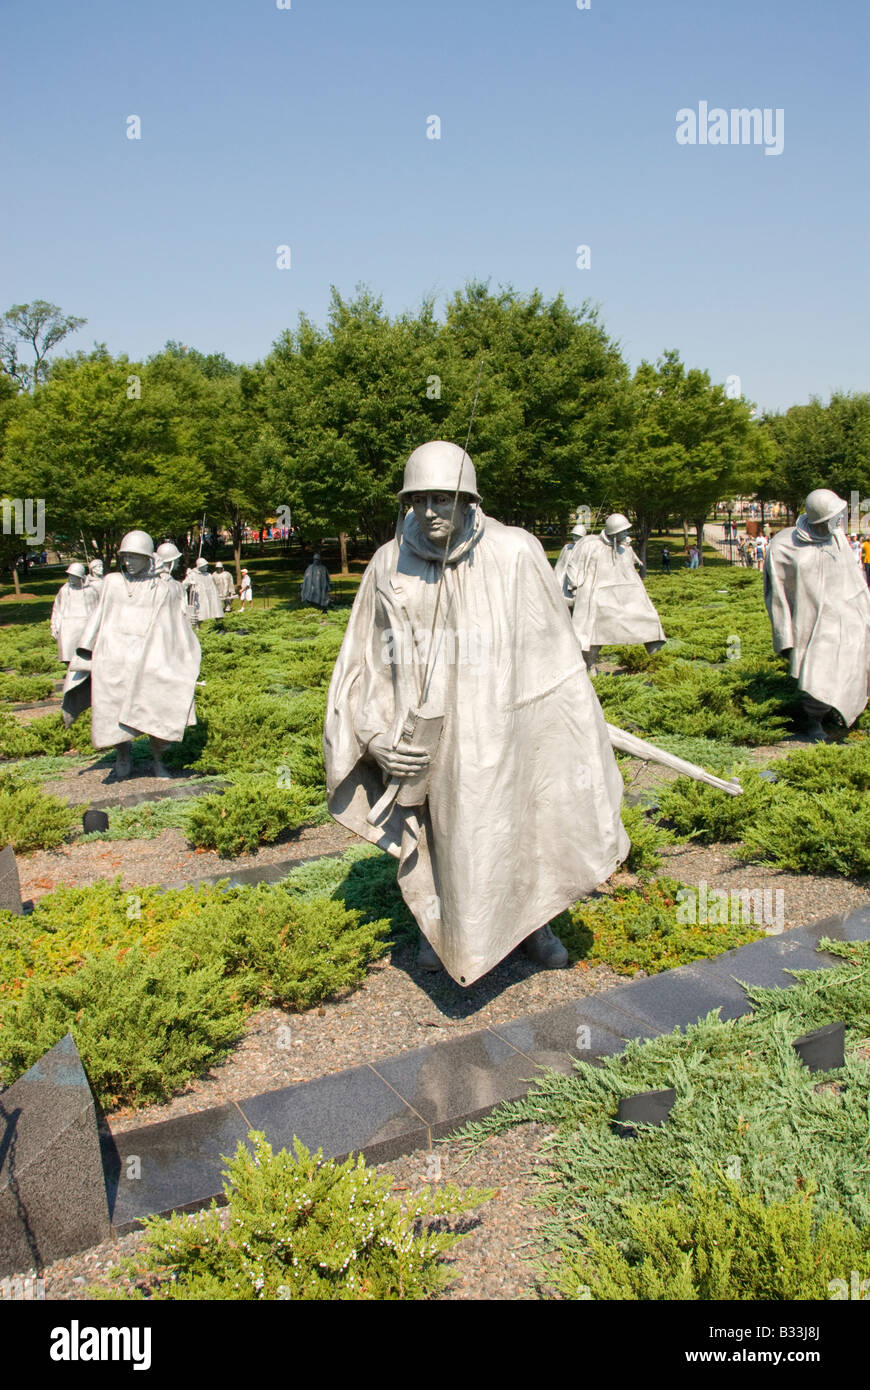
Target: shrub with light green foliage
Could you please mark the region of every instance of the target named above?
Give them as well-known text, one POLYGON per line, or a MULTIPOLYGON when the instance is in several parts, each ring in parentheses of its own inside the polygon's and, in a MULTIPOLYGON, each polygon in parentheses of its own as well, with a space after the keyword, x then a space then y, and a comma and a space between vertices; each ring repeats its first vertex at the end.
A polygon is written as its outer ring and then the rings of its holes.
POLYGON ((225 1055, 242 1033, 245 1011, 241 990, 225 976, 219 959, 194 968, 180 961, 172 950, 150 955, 137 943, 122 951, 104 949, 88 957, 79 970, 53 979, 31 979, 22 995, 0 1011, 0 1051, 4 1079, 15 1080, 68 1032, 72 1033, 94 1093, 105 1110, 123 1104, 138 1106, 166 1099, 175 1090, 225 1055))
POLYGON ((632 975, 641 969, 650 974, 712 956, 759 938, 764 933, 747 924, 681 924, 677 919, 679 883, 671 878, 659 877, 636 890, 621 889, 597 900, 582 900, 554 922, 554 928, 568 949, 583 959, 608 964, 616 973, 632 975))
POLYGON ((53 848, 65 841, 78 820, 78 813, 58 798, 46 795, 36 786, 22 782, 11 774, 0 775, 0 845, 11 844, 17 853, 53 848))
POLYGON ((467 1234, 419 1227, 430 1218, 446 1218, 480 1205, 494 1195, 489 1189, 469 1189, 462 1193, 451 1183, 429 1188, 402 1205, 392 1192, 393 1179, 366 1166, 362 1157, 338 1164, 311 1154, 297 1138, 292 1155, 284 1149, 274 1154, 263 1133, 249 1133, 253 1154, 241 1142, 225 1173, 226 1222, 216 1204, 196 1217, 149 1218, 145 1223, 147 1248, 138 1259, 125 1260, 122 1273, 140 1283, 136 1291, 120 1294, 105 1286, 90 1291, 105 1298, 172 1300, 220 1300, 391 1301, 424 1299, 437 1293, 450 1279, 439 1258, 467 1234))
POLYGON ((197 798, 190 804, 186 819, 186 833, 190 842, 200 847, 216 850, 222 857, 230 857, 254 850, 260 844, 273 843, 283 832, 327 818, 323 794, 294 784, 287 787, 278 785, 273 776, 239 779, 222 794, 210 794, 197 798))
POLYGON ((45 675, 26 677, 0 672, 0 700, 16 703, 37 702, 48 698, 53 692, 54 682, 50 677, 45 675))
POLYGON ((7 1085, 68 1031, 72 1032, 97 1095, 104 1107, 166 1099, 174 1088, 220 1058, 238 1034, 246 1009, 272 1004, 301 1011, 362 983, 369 963, 384 953, 388 921, 367 919, 326 897, 303 899, 282 884, 229 887, 222 885, 161 892, 157 887, 122 888, 118 881, 56 891, 42 898, 28 917, 0 911, 0 1070, 7 1085))
POLYGON ((67 729, 60 714, 56 712, 36 717, 25 724, 18 721, 9 710, 0 709, 0 760, 9 760, 40 755, 56 756, 73 750, 85 753, 95 754, 89 735, 90 723, 84 716, 67 729))
MULTIPOLYGON (((551 1284, 560 1280, 559 1269, 574 1268, 576 1283, 588 1283, 591 1236, 629 1256, 637 1233, 636 1208, 692 1200, 694 1169, 704 1186, 718 1188, 728 1178, 738 1181, 741 1194, 759 1196, 767 1206, 791 1203, 796 1194, 807 1195, 809 1175, 815 1185, 810 1223, 814 1241, 823 1228, 830 1239, 851 1240, 846 1228, 824 1227, 825 1217, 835 1217, 865 1233, 870 1225, 870 1190, 860 1169, 866 1161, 867 1117, 870 1106, 870 1068, 858 1048, 866 1042, 870 1017, 870 942, 834 942, 823 939, 819 945, 841 959, 837 966, 817 971, 793 971, 797 983, 790 989, 747 989, 756 1012, 724 1023, 713 1013, 694 1025, 644 1042, 630 1041, 621 1055, 603 1058, 596 1064, 578 1061, 571 1076, 547 1070, 526 1097, 465 1128, 464 1141, 472 1146, 525 1121, 553 1127, 542 1146, 534 1205, 545 1208, 543 1278, 551 1284), (802 1033, 840 1019, 846 1022, 846 1063, 837 1074, 810 1072, 791 1045, 802 1033), (662 1127, 639 1126, 637 1137, 628 1141, 612 1130, 620 1097, 671 1087, 677 1092, 674 1106, 662 1127), (559 1251, 557 1266, 546 1255, 559 1251)), ((791 1251, 796 1266, 805 1258, 799 1241, 791 1251)))
POLYGON ((709 844, 740 841, 746 829, 771 803, 774 793, 773 785, 761 778, 757 770, 742 767, 737 777, 744 792, 736 797, 705 784, 682 777, 663 786, 658 793, 658 814, 679 836, 709 844))
POLYGON ((831 872, 860 879, 870 877, 870 796, 854 788, 835 788, 809 794, 802 789, 785 786, 777 792, 766 812, 757 822, 748 826, 743 834, 743 854, 749 859, 769 863, 798 872, 821 873, 831 872))
POLYGON ((829 1299, 831 1283, 856 1270, 860 1280, 870 1272, 870 1227, 861 1231, 837 1213, 827 1213, 813 1229, 813 1188, 792 1194, 786 1201, 766 1203, 759 1194, 744 1192, 735 1181, 707 1187, 694 1175, 690 1194, 677 1197, 668 1194, 660 1201, 628 1204, 624 1211, 630 1234, 617 1246, 604 1240, 591 1228, 586 1235, 588 1254, 571 1260, 557 1272, 556 1286, 567 1298, 646 1301, 809 1301, 829 1299))
POLYGON ((659 850, 665 845, 673 842, 673 836, 652 821, 647 820, 641 806, 630 806, 623 802, 621 810, 622 822, 632 844, 624 868, 645 878, 661 866, 662 859, 659 850))

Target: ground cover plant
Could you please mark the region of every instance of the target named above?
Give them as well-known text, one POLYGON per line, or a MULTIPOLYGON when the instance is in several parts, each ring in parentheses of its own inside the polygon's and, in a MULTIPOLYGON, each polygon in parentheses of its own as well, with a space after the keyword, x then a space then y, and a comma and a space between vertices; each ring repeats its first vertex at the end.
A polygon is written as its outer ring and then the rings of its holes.
POLYGON ((635 889, 620 888, 598 899, 581 901, 554 923, 554 928, 568 949, 582 960, 606 964, 618 974, 634 975, 641 970, 649 975, 700 959, 712 956, 759 938, 765 934, 748 923, 702 924, 680 923, 677 917, 681 884, 670 877, 659 877, 635 889))
POLYGON ((870 1070, 866 1058, 870 1020, 870 943, 819 943, 841 959, 832 969, 793 972, 797 982, 791 989, 748 989, 754 1013, 725 1023, 714 1013, 686 1029, 644 1042, 630 1041, 623 1054, 593 1065, 580 1060, 571 1076, 547 1071, 528 1096, 465 1128, 464 1141, 471 1145, 528 1120, 551 1126, 537 1174, 541 1185, 534 1203, 548 1210, 539 1271, 544 1282, 570 1298, 622 1297, 615 1289, 644 1289, 643 1297, 676 1299, 705 1296, 705 1287, 732 1288, 741 1279, 740 1299, 826 1297, 811 1279, 801 1294, 794 1287, 826 1242, 843 1257, 862 1261, 836 1273, 847 1278, 852 1267, 870 1274, 867 1112, 870 1105, 870 1070), (846 1065, 837 1073, 812 1073, 803 1065, 791 1043, 805 1031, 842 1019, 847 1023, 846 1065), (620 1097, 670 1087, 676 1090, 675 1106, 662 1127, 639 1126, 636 1139, 625 1140, 611 1128, 620 1097), (661 1240, 639 1238, 640 1209, 662 1211, 661 1240), (729 1216, 723 1199, 730 1181, 747 1201, 729 1216), (719 1245, 716 1268, 704 1267, 718 1225, 729 1244, 719 1245), (785 1244, 776 1271, 768 1258, 780 1238, 785 1244), (688 1268, 684 1259, 693 1235, 702 1239, 688 1268), (740 1247, 754 1230, 756 1258, 740 1247))
POLYGON ((741 769, 739 776, 745 794, 737 798, 682 778, 660 789, 657 795, 658 818, 679 837, 709 843, 739 842, 739 857, 799 872, 830 873, 861 879, 870 876, 870 740, 860 736, 852 743, 833 746, 821 745, 797 752, 770 764, 766 770, 741 769))
POLYGON ((603 675, 595 678, 595 687, 608 721, 655 741, 660 734, 692 739, 701 737, 741 746, 769 745, 782 740, 798 708, 794 685, 783 661, 772 652, 769 623, 762 596, 762 576, 756 572, 717 566, 705 571, 689 571, 671 576, 650 575, 646 582, 668 638, 662 651, 649 657, 642 647, 604 648, 604 659, 617 659, 630 674, 621 676, 603 675))
POLYGON ((37 786, 17 778, 13 772, 8 771, 0 774, 0 845, 11 844, 16 853, 24 853, 38 849, 51 849, 64 842, 78 822, 78 813, 58 798, 44 794, 37 786))
POLYGON ((97 1096, 105 1109, 166 1099, 180 1085, 223 1056, 240 1035, 245 1016, 251 1009, 273 1005, 299 1011, 356 986, 364 979, 368 964, 384 952, 388 923, 345 908, 339 900, 295 894, 280 884, 230 888, 225 885, 162 891, 152 886, 123 891, 119 881, 57 890, 41 899, 30 916, 0 912, 0 1076, 8 1085, 68 1031, 73 1034, 97 1096))
POLYGON ((215 1205, 194 1219, 178 1215, 146 1220, 146 1250, 139 1258, 125 1261, 121 1272, 137 1281, 134 1291, 120 1294, 105 1286, 91 1291, 104 1298, 171 1300, 263 1300, 394 1301, 432 1297, 450 1280, 439 1258, 467 1234, 427 1228, 425 1222, 470 1210, 492 1197, 492 1190, 471 1188, 462 1193, 453 1184, 432 1185, 402 1204, 392 1191, 393 1179, 366 1166, 361 1156, 338 1163, 323 1160, 320 1151, 313 1155, 296 1139, 293 1155, 282 1149, 275 1154, 262 1133, 250 1132, 251 1151, 240 1143, 225 1172, 226 1219, 215 1205))

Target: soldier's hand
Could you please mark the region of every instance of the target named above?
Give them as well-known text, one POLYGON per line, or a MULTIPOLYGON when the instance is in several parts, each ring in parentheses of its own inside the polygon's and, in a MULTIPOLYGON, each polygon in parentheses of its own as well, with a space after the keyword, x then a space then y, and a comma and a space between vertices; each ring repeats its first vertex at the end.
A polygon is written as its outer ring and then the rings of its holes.
POLYGON ((430 761, 430 756, 427 750, 415 746, 394 748, 390 737, 386 734, 378 734, 370 740, 367 751, 376 761, 381 768, 391 776, 404 779, 423 771, 430 761))

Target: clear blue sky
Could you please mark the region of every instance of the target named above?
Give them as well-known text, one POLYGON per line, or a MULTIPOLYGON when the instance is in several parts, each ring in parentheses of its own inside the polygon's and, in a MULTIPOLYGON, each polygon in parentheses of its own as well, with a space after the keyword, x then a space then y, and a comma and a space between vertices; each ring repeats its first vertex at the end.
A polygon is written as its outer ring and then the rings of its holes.
POLYGON ((415 307, 426 292, 443 298, 472 277, 599 303, 605 326, 633 365, 670 347, 720 381, 736 372, 746 396, 770 410, 837 389, 867 389, 870 11, 864 0, 660 0, 593 0, 586 11, 565 0, 295 0, 284 10, 273 0, 1 0, 3 216, 0 220, 0 309, 41 297, 89 320, 68 346, 88 349, 95 340, 140 359, 170 338, 243 361, 260 359, 301 310, 323 324, 331 283, 345 294, 367 282, 392 312, 415 307), (766 156, 763 145, 678 145, 676 111, 703 101, 712 106, 784 109, 784 151, 766 156), (276 247, 291 245, 291 270, 276 269, 276 247), (591 269, 576 269, 576 246, 591 247, 591 269), (428 116, 441 117, 441 140, 426 139, 428 116), (126 138, 129 115, 141 117, 141 140, 126 138))

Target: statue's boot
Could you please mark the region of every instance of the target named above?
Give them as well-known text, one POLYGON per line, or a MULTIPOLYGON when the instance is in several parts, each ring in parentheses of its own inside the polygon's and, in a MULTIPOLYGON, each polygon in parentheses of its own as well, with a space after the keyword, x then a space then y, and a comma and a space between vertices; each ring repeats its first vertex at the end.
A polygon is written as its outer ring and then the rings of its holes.
POLYGON ((590 677, 598 675, 598 671, 597 667, 601 652, 601 645, 592 645, 589 650, 582 653, 586 666, 587 672, 590 677))
POLYGON ((534 932, 523 943, 523 948, 527 956, 541 966, 548 969, 562 969, 568 966, 569 953, 560 940, 553 932, 549 923, 534 932))
POLYGON ((117 781, 129 778, 132 772, 131 749, 131 743, 127 741, 116 745, 116 758, 114 768, 111 775, 113 779, 117 781))
POLYGON ((170 741, 159 739, 154 736, 150 736, 150 740, 152 751, 153 767, 152 776, 159 779, 171 779, 171 774, 162 760, 162 755, 170 745, 170 741))
POLYGON ((802 697, 802 704, 807 723, 806 738, 813 743, 827 742, 827 733, 823 726, 822 721, 831 711, 831 706, 825 704, 804 693, 802 697))
POLYGON ((443 969, 440 959, 429 941, 421 932, 417 964, 422 969, 433 972, 443 969))

